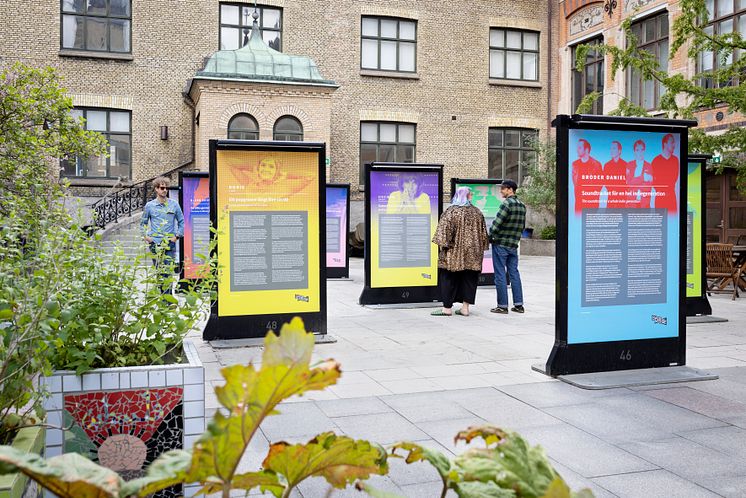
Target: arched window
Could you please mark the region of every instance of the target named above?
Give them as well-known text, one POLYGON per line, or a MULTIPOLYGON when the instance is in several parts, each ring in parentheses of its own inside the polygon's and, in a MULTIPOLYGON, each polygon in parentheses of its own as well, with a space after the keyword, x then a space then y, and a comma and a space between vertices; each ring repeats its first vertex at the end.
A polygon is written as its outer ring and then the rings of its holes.
POLYGON ((228 139, 259 140, 259 127, 257 122, 250 114, 241 113, 232 117, 228 125, 228 139))
POLYGON ((303 127, 299 120, 291 116, 281 116, 275 123, 273 133, 273 140, 294 141, 303 141, 303 127))

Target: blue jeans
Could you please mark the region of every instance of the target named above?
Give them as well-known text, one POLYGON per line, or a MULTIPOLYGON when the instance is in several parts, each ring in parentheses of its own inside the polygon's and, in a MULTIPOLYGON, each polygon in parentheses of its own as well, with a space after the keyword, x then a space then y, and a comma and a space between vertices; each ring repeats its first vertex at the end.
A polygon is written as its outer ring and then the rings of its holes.
POLYGON ((160 268, 160 277, 164 280, 163 284, 162 293, 170 292, 170 282, 169 280, 173 275, 174 268, 171 266, 175 264, 175 242, 169 240, 167 248, 159 246, 154 242, 150 244, 150 251, 154 256, 158 256, 158 250, 164 250, 159 261, 157 257, 152 258, 153 264, 156 268, 160 268))
POLYGON ((494 270, 494 278, 497 294, 497 306, 501 308, 508 308, 508 296, 506 276, 506 269, 510 279, 514 306, 523 305, 523 299, 522 286, 520 276, 518 269, 518 255, 517 248, 511 248, 492 244, 492 258, 494 270))

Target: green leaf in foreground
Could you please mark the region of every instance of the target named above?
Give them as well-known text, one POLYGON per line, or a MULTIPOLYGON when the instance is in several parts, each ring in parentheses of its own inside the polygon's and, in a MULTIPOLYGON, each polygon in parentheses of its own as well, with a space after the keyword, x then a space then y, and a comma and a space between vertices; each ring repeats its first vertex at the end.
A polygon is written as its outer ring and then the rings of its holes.
POLYGON ((272 444, 268 454, 263 463, 263 467, 283 476, 287 482, 286 494, 306 478, 315 476, 322 477, 336 488, 343 488, 359 479, 366 479, 372 474, 384 475, 388 470, 385 450, 378 445, 362 440, 355 440, 345 436, 337 436, 329 431, 318 435, 307 443, 293 445, 283 442, 272 444))
POLYGON ((0 446, 0 473, 4 474, 19 471, 28 476, 46 489, 52 492, 61 498, 99 498, 108 497, 115 498, 119 497, 123 482, 119 475, 109 469, 96 464, 76 453, 68 453, 46 460, 38 455, 25 453, 8 446, 0 446))

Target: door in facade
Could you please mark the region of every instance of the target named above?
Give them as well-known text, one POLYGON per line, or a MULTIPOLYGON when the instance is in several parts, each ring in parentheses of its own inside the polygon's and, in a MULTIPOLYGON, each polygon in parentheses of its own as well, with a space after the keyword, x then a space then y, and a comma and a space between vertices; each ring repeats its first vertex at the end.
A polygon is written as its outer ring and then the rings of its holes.
POLYGON ((746 194, 738 191, 735 170, 726 170, 721 174, 717 174, 711 171, 707 171, 706 182, 706 242, 719 242, 743 244, 746 239, 746 194))

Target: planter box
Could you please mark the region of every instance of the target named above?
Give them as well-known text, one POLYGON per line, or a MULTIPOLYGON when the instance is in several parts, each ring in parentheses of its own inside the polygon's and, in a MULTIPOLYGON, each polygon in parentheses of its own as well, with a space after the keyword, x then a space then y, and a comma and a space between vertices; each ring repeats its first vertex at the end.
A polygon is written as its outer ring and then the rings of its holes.
POLYGON ((521 256, 527 255, 536 256, 556 256, 556 240, 547 240, 539 239, 525 238, 520 240, 520 252, 521 256))
MULTIPOLYGON (((30 498, 38 495, 38 488, 35 482, 29 482, 29 477, 19 473, 0 476, 0 498, 30 498)), ((11 446, 23 452, 41 454, 44 446, 44 435, 45 431, 43 427, 27 427, 18 431, 11 446)))
MULTIPOLYGON (((43 380, 50 394, 43 405, 47 411, 47 423, 55 428, 48 428, 46 432, 45 456, 50 457, 68 452, 76 452, 118 472, 126 481, 141 476, 145 468, 162 453, 171 449, 190 448, 205 429, 204 388, 204 370, 193 342, 184 341, 185 363, 157 366, 123 367, 97 369, 80 376, 70 371, 57 371, 43 380)), ((154 495, 165 497, 177 496, 180 491, 169 489, 154 495)))

